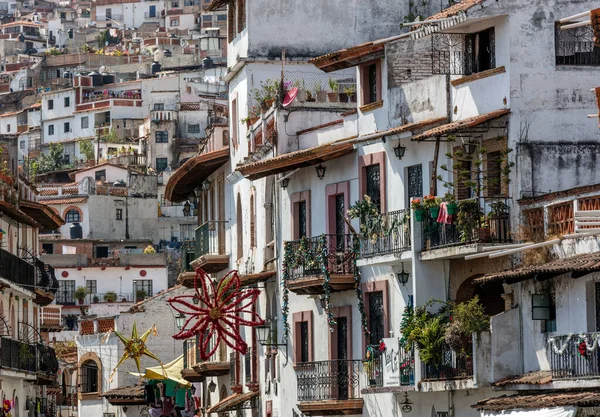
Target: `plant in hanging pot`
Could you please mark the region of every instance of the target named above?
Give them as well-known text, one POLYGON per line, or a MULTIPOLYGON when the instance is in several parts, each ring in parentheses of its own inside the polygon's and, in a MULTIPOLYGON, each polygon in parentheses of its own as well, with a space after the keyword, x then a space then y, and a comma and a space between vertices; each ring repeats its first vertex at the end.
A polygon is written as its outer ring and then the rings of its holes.
POLYGON ((423 219, 424 208, 422 203, 420 199, 413 199, 410 204, 411 208, 414 212, 416 221, 422 221, 423 219))
POLYGON ((457 206, 455 197, 453 193, 449 191, 447 192, 446 192, 444 196, 444 200, 446 203, 447 214, 451 215, 455 215, 456 213, 457 206))
POLYGON ((327 97, 329 102, 339 102, 339 85, 336 79, 329 78, 329 87, 331 91, 327 93, 327 97))
POLYGON ((438 218, 440 207, 442 201, 440 197, 437 197, 432 195, 424 196, 423 203, 424 209, 429 211, 430 217, 435 220, 438 218))
POLYGON ((81 286, 79 287, 77 287, 73 294, 74 298, 78 300, 79 304, 82 305, 86 296, 88 293, 87 289, 85 287, 81 286))

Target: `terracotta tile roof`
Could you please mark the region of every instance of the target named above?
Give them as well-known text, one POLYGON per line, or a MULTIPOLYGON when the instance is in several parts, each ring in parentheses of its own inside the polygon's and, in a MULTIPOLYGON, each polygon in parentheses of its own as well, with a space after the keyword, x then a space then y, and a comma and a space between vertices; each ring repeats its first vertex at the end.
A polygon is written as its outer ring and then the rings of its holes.
POLYGON ((135 385, 133 386, 124 386, 113 389, 105 392, 102 396, 109 399, 144 399, 144 385, 135 385))
POLYGON ((13 111, 0 114, 0 117, 5 117, 14 116, 19 114, 25 111, 25 109, 20 109, 22 110, 13 111))
POLYGON ((549 278, 567 273, 573 273, 573 277, 579 277, 593 272, 600 271, 600 252, 595 252, 567 258, 559 259, 537 266, 528 266, 506 271, 488 274, 474 280, 473 284, 483 284, 495 281, 502 281, 510 284, 536 277, 540 278, 544 277, 549 278))
POLYGON ((419 122, 415 122, 409 123, 402 125, 386 130, 378 132, 372 135, 371 134, 367 135, 370 138, 362 140, 360 137, 357 140, 358 144, 363 141, 373 140, 374 138, 386 136, 390 136, 412 131, 420 130, 430 125, 442 123, 447 120, 445 117, 428 119, 419 122))
POLYGON ((221 8, 227 5, 232 0, 212 0, 210 4, 208 5, 207 10, 209 11, 213 11, 221 8))
POLYGON ((22 200, 19 205, 21 210, 30 217, 36 219, 44 229, 51 230, 57 229, 66 223, 65 221, 50 208, 47 206, 38 202, 22 200))
POLYGON ((130 307, 128 311, 128 313, 135 313, 143 311, 143 305, 152 300, 176 290, 182 287, 182 285, 178 284, 173 287, 163 290, 151 297, 149 297, 143 300, 138 302, 130 307))
POLYGON ((600 390, 575 391, 562 390, 560 391, 548 391, 524 394, 506 395, 498 397, 486 399, 478 402, 472 407, 482 411, 500 411, 514 409, 534 409, 558 407, 571 406, 596 406, 600 405, 600 390))
POLYGON ((54 205, 75 204, 84 203, 87 201, 87 197, 77 197, 73 198, 61 198, 57 199, 47 200, 40 201, 40 203, 47 205, 54 205))
POLYGON ((428 138, 447 135, 459 132, 466 129, 477 126, 485 122, 497 119, 510 113, 510 109, 503 109, 476 116, 447 124, 433 128, 413 137, 411 140, 416 141, 421 141, 428 138))
POLYGON ((425 21, 432 20, 447 18, 455 15, 461 12, 467 12, 471 8, 484 2, 481 0, 463 0, 447 8, 438 13, 428 17, 425 21))
POLYGON ((354 146, 353 142, 348 142, 338 143, 334 142, 280 155, 255 162, 245 164, 237 167, 237 170, 248 179, 253 180, 259 179, 267 176, 281 173, 299 168, 311 166, 337 158, 348 154, 354 151, 354 146))
POLYGON ((543 385, 552 382, 552 375, 551 371, 537 371, 517 376, 510 377, 496 382, 491 385, 501 387, 508 385, 543 385))
POLYGON ((260 395, 259 391, 251 391, 243 394, 235 393, 227 397, 208 409, 207 414, 213 413, 217 413, 226 412, 234 409, 235 407, 260 395))
POLYGON ((373 59, 378 56, 383 56, 385 48, 385 42, 372 41, 355 46, 330 53, 309 60, 309 62, 313 64, 318 68, 326 72, 330 72, 355 66, 367 60, 373 59))
POLYGON ((35 220, 23 212, 18 209, 13 205, 9 203, 4 201, 0 201, 0 211, 14 220, 18 222, 27 224, 35 228, 40 228, 40 224, 35 220))
POLYGON ((173 202, 180 202, 186 200, 196 187, 219 168, 229 160, 229 147, 218 150, 198 155, 189 159, 170 177, 165 189, 164 198, 173 202))

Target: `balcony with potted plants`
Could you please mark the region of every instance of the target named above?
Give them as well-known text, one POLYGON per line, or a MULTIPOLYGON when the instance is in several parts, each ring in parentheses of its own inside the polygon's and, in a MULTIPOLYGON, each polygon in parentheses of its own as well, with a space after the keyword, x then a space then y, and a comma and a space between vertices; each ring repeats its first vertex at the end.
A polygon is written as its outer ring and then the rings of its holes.
MULTIPOLYGON (((230 362, 226 350, 225 344, 221 343, 214 354, 208 359, 203 359, 200 350, 202 348, 201 341, 198 337, 194 339, 189 339, 184 341, 184 370, 182 374, 188 381, 197 382, 203 380, 207 377, 213 377, 226 375, 230 373, 230 362)), ((208 353, 213 350, 216 341, 214 336, 209 341, 205 351, 208 353)))
POLYGON ((351 234, 334 235, 324 235, 284 242, 283 279, 288 289, 297 294, 312 295, 325 294, 329 292, 345 291, 354 289, 356 284, 356 260, 359 250, 359 244, 351 234))
POLYGON ((356 90, 356 76, 353 70, 343 70, 330 73, 293 71, 286 71, 283 78, 285 78, 283 99, 281 100, 284 106, 290 105, 294 108, 307 108, 349 110, 356 108, 357 99, 356 90))
POLYGON ((196 229, 195 245, 194 252, 195 259, 189 264, 192 269, 201 268, 208 273, 214 273, 222 271, 228 267, 230 256, 227 250, 226 241, 226 236, 228 229, 228 221, 216 221, 212 220, 204 223, 196 229))

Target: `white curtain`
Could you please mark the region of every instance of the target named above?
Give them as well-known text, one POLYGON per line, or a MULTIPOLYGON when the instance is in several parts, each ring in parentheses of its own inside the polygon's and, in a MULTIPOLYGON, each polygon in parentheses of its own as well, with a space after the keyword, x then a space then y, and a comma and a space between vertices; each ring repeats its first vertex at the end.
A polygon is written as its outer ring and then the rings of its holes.
POLYGON ((548 408, 525 410, 509 410, 502 412, 498 412, 482 411, 482 417, 501 417, 499 416, 508 417, 574 417, 576 412, 576 408, 570 406, 568 407, 562 407, 548 408))

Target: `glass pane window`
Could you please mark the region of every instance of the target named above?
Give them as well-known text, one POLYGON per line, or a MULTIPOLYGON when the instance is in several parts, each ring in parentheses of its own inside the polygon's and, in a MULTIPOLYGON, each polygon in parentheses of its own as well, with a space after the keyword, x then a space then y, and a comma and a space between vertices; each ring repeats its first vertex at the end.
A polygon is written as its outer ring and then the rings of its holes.
POLYGON ((134 294, 136 302, 142 301, 144 299, 153 295, 153 284, 152 280, 135 280, 134 283, 134 294))
POLYGON ((66 213, 65 220, 68 223, 80 222, 81 220, 79 211, 74 209, 71 209, 66 213))
POLYGON ((409 202, 413 198, 422 198, 423 187, 422 172, 422 164, 407 167, 408 185, 408 196, 409 202))
POLYGON ((380 212, 381 210, 381 194, 380 187, 381 183, 380 170, 380 164, 375 164, 366 167, 366 193, 371 199, 373 203, 380 212))
POLYGON ((298 212, 299 238, 301 238, 307 236, 307 226, 306 219, 307 221, 306 205, 306 201, 300 201, 298 204, 298 212))
POLYGON ((300 325, 301 347, 301 362, 309 362, 309 331, 308 322, 301 322, 300 325))
POLYGON ((163 171, 167 168, 168 164, 168 162, 167 158, 156 158, 156 169, 158 172, 162 172, 163 171))
POLYGON ((75 304, 75 300, 73 294, 75 290, 75 280, 60 280, 59 283, 59 289, 57 293, 56 299, 56 303, 62 305, 70 305, 75 304))
POLYGON ((368 66, 368 93, 369 103, 373 103, 377 101, 377 64, 372 64, 368 66))
POLYGON ((82 393, 89 393, 98 392, 98 366, 95 362, 90 360, 83 363, 80 368, 80 384, 82 393))
POLYGON ((97 294, 97 280, 86 280, 86 287, 88 294, 94 295, 97 294))
POLYGON ((168 143, 168 132, 166 131, 156 131, 155 133, 155 137, 156 143, 168 143))
POLYGON ((369 322, 369 332, 370 330, 369 341, 369 345, 379 345, 380 340, 384 338, 384 319, 383 296, 383 291, 378 291, 376 292, 372 292, 368 294, 369 322))

